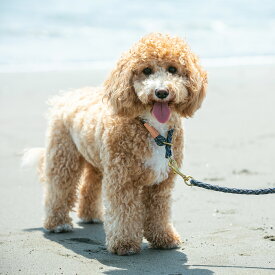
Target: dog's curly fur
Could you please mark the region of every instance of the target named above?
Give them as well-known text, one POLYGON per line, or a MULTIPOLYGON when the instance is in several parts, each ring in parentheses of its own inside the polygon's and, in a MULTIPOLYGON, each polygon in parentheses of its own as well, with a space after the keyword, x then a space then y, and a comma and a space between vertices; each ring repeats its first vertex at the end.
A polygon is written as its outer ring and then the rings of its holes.
POLYGON ((145 118, 165 136, 170 127, 175 129, 173 140, 173 154, 179 165, 183 162, 183 133, 181 117, 191 117, 200 106, 205 94, 207 79, 206 73, 200 66, 197 58, 182 39, 157 33, 153 33, 144 37, 122 56, 106 81, 103 88, 85 88, 57 96, 52 99, 46 148, 40 155, 40 176, 46 187, 45 201, 46 217, 44 223, 44 228, 56 232, 72 230, 72 221, 69 214, 75 204, 79 187, 79 200, 78 215, 83 220, 89 222, 103 219, 102 197, 105 205, 104 223, 108 251, 121 255, 139 253, 143 236, 149 241, 152 247, 161 248, 174 248, 180 244, 180 238, 170 222, 170 199, 175 175, 168 168, 163 147, 158 147, 137 117, 145 118), (150 112, 155 101, 160 101, 155 95, 155 89, 164 87, 170 93, 166 99, 172 112, 168 123, 159 123, 150 112), (147 76, 142 73, 145 67, 151 68, 152 74, 147 76), (166 71, 170 65, 177 69, 175 75, 166 71))

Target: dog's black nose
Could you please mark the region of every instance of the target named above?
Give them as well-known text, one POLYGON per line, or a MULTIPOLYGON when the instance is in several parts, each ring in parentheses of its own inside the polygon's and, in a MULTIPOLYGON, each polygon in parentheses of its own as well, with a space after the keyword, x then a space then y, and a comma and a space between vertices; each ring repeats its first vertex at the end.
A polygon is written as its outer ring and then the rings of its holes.
POLYGON ((166 98, 169 94, 169 92, 165 89, 157 89, 155 90, 155 94, 158 98, 162 99, 166 98))

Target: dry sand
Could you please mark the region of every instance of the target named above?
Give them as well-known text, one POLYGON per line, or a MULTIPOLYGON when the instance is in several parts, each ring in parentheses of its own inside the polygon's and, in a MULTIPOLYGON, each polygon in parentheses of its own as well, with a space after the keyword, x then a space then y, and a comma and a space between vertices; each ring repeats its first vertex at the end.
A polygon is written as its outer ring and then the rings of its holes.
MULTIPOLYGON (((102 225, 92 224, 88 225, 78 224, 74 215, 75 232, 57 235, 45 233, 41 227, 43 214, 42 197, 42 188, 32 171, 23 171, 19 169, 21 151, 26 147, 43 146, 46 123, 44 117, 46 110, 45 100, 57 91, 84 86, 100 84, 106 75, 106 71, 96 71, 45 73, 20 73, 0 74, 0 148, 1 152, 0 165, 1 184, 0 189, 0 274, 172 274, 275 274, 275 195, 251 196, 225 194, 188 187, 183 184, 181 179, 177 179, 173 197, 173 221, 184 242, 181 248, 169 251, 149 249, 145 241, 141 254, 129 257, 122 257, 108 254, 104 246, 104 234, 102 225)), ((244 188, 275 187, 275 125, 274 121, 275 115, 275 66, 262 66, 244 67, 209 68, 209 86, 207 99, 195 118, 185 121, 186 131, 186 142, 184 170, 198 179, 221 185, 244 188)))

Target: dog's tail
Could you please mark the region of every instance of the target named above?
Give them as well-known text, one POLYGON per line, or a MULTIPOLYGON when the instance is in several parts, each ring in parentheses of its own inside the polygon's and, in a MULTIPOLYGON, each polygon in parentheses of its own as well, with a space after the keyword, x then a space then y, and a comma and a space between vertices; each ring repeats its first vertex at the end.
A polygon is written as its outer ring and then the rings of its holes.
POLYGON ((25 149, 23 155, 21 165, 22 168, 25 168, 36 167, 38 172, 40 181, 43 182, 45 181, 45 149, 46 148, 39 147, 35 148, 25 149))

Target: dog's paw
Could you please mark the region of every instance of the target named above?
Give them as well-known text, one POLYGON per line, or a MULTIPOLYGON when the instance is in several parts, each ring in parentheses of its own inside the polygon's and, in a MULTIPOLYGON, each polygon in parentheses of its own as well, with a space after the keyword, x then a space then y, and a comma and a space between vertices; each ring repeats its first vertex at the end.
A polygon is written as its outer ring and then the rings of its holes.
POLYGON ((172 249, 179 248, 182 243, 182 242, 179 235, 176 232, 170 231, 166 232, 155 234, 152 239, 151 237, 149 240, 150 246, 151 248, 160 249, 172 249))
POLYGON ((115 242, 117 243, 111 246, 110 245, 107 247, 109 252, 116 254, 120 256, 128 256, 133 255, 139 253, 141 249, 139 244, 134 243, 136 242, 126 241, 122 241, 118 242, 115 242))
POLYGON ((70 224, 61 224, 63 225, 59 225, 49 230, 47 230, 47 231, 55 233, 62 233, 69 232, 73 231, 73 226, 70 224))

